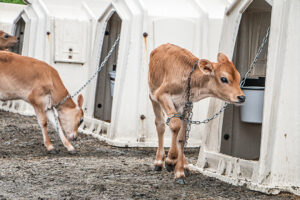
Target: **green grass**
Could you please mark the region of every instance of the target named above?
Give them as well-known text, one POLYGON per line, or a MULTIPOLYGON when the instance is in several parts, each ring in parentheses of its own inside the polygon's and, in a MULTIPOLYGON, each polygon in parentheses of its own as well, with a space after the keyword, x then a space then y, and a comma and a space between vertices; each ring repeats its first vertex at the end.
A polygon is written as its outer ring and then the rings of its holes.
POLYGON ((0 2, 9 3, 20 4, 24 4, 22 0, 0 0, 0 2))

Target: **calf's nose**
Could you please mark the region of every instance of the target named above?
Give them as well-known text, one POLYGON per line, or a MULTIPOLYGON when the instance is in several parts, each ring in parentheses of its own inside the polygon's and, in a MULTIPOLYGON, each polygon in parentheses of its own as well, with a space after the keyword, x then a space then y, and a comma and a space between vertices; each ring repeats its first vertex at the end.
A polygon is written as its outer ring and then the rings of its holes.
POLYGON ((241 103, 245 102, 246 97, 243 95, 239 95, 241 96, 237 96, 237 98, 239 101, 239 103, 241 103))

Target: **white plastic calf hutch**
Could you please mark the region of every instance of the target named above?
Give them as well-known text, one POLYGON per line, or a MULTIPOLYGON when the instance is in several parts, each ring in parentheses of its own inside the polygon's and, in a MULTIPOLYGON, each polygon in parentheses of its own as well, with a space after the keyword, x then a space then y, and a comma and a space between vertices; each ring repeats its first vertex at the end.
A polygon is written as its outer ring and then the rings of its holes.
MULTIPOLYGON (((246 71, 271 23, 269 42, 262 54, 255 69, 250 76, 248 87, 257 87, 264 88, 264 102, 256 102, 257 106, 263 106, 263 112, 262 123, 254 120, 246 122, 242 121, 240 114, 241 107, 229 107, 222 117, 216 119, 206 126, 197 164, 195 168, 208 175, 236 185, 246 185, 248 188, 268 193, 277 193, 281 191, 288 191, 300 195, 300 138, 299 134, 300 126, 300 109, 299 105, 300 95, 299 85, 300 61, 299 55, 300 49, 300 39, 299 35, 300 27, 300 1, 296 0, 283 1, 279 0, 270 1, 258 0, 237 0, 227 9, 220 41, 220 50, 230 56, 243 76, 246 71)), ((213 113, 222 106, 223 102, 213 99, 210 103, 209 113, 213 113)))
MULTIPOLYGON (((93 74, 108 52, 119 33, 121 39, 111 58, 95 80, 83 91, 85 112, 85 122, 79 129, 85 133, 92 135, 113 145, 122 146, 157 146, 157 136, 154 123, 154 116, 149 96, 147 81, 148 65, 150 52, 159 45, 167 42, 176 44, 188 49, 201 58, 216 60, 217 50, 222 24, 222 20, 226 1, 220 0, 209 0, 205 1, 199 0, 188 1, 182 0, 155 1, 139 0, 118 1, 92 0, 34 0, 24 10, 16 24, 16 35, 24 31, 24 40, 22 48, 19 52, 45 61, 57 69, 68 90, 72 93, 82 86, 87 79, 93 74)), ((196 119, 203 119, 207 117, 208 101, 204 101, 195 105, 194 111, 196 119)), ((200 146, 200 134, 204 126, 193 127, 189 141, 189 146, 200 146)), ((27 104, 20 104, 17 108, 19 113, 32 114, 27 104)), ((170 145, 171 135, 167 132, 165 142, 166 146, 170 145)))
MULTIPOLYGON (((161 44, 169 42, 179 45, 188 49, 197 55, 212 59, 216 59, 218 42, 222 21, 223 15, 219 14, 224 12, 225 8, 225 1, 186 1, 182 0, 170 1, 156 1, 137 0, 133 1, 115 1, 106 9, 104 14, 99 19, 96 31, 96 35, 92 57, 97 58, 100 54, 102 61, 116 37, 116 32, 121 33, 121 39, 118 51, 118 55, 109 64, 105 70, 116 71, 115 87, 113 96, 112 98, 108 87, 110 84, 105 71, 101 72, 97 83, 93 82, 88 89, 88 94, 92 95, 87 104, 87 114, 86 123, 83 131, 87 133, 91 133, 99 138, 107 141, 108 143, 119 146, 157 146, 157 135, 154 123, 154 116, 151 103, 149 99, 149 94, 147 80, 149 57, 152 50, 161 44), (214 12, 209 16, 207 10, 211 11, 214 6, 215 8, 214 12), (110 124, 105 122, 109 120, 110 124)), ((189 146, 199 146, 200 142, 200 133, 203 127, 195 127, 192 132, 189 142, 189 146)), ((195 115, 195 118, 206 118, 208 105, 206 101, 201 104, 197 104, 195 110, 201 111, 195 115)), ((90 73, 96 70, 99 60, 93 58, 90 73)), ((171 135, 167 130, 165 142, 166 147, 170 145, 171 135)))

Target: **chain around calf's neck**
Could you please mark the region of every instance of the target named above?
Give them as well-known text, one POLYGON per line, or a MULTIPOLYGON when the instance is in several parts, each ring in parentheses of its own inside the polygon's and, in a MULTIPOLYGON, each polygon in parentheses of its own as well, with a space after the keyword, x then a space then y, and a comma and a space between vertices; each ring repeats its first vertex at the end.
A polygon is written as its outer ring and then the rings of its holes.
POLYGON ((175 117, 179 118, 184 121, 187 122, 186 128, 184 141, 183 142, 185 146, 186 146, 188 138, 189 138, 189 133, 191 129, 192 119, 193 113, 192 111, 193 107, 193 103, 190 99, 191 93, 190 94, 191 84, 191 77, 197 66, 199 61, 199 58, 194 64, 192 69, 188 77, 186 93, 187 99, 184 106, 182 114, 175 114, 170 117, 167 118, 166 124, 169 125, 170 120, 175 117))
MULTIPOLYGON (((225 103, 218 112, 216 112, 213 116, 202 121, 192 121, 193 111, 192 113, 193 104, 190 100, 190 86, 191 76, 194 71, 197 64, 199 60, 197 60, 193 67, 192 71, 191 71, 188 79, 187 94, 187 100, 184 107, 183 112, 182 114, 175 114, 167 118, 166 123, 168 126, 170 121, 170 120, 175 117, 179 118, 183 120, 187 121, 187 125, 184 144, 186 145, 189 137, 189 133, 191 129, 191 124, 197 124, 195 125, 205 124, 216 118, 226 109, 229 104, 229 103, 225 102, 225 103)), ((267 30, 266 34, 263 39, 261 44, 250 66, 248 71, 245 74, 240 84, 240 87, 243 87, 247 78, 248 78, 251 72, 254 68, 255 67, 259 57, 261 54, 264 47, 268 40, 270 32, 270 26, 267 30)))

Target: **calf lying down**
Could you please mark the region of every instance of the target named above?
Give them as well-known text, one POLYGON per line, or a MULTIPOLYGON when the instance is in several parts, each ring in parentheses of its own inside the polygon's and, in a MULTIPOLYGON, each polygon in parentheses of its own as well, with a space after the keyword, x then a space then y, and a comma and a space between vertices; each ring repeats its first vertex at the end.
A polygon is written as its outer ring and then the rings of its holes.
POLYGON ((79 95, 77 101, 77 106, 70 97, 65 102, 57 107, 58 119, 58 127, 56 127, 54 112, 52 108, 68 95, 68 92, 63 83, 57 71, 46 63, 33 58, 23 56, 13 53, 5 51, 0 51, 0 100, 6 101, 7 100, 16 100, 21 99, 31 104, 34 109, 40 126, 42 130, 44 144, 48 151, 54 151, 54 147, 49 138, 47 130, 47 121, 49 120, 54 127, 58 129, 60 138, 62 142, 69 152, 73 152, 74 148, 69 141, 77 138, 78 134, 78 128, 83 117, 83 111, 82 109, 83 99, 82 95, 79 95), (66 133, 67 137, 65 137, 64 132, 66 133))

